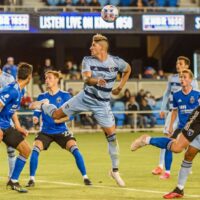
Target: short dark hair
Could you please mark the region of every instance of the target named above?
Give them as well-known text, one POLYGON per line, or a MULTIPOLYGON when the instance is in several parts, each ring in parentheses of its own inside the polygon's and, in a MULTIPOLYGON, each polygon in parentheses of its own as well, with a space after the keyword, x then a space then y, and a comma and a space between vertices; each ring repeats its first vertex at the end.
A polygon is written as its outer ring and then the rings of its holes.
POLYGON ((190 59, 188 57, 182 56, 180 56, 176 59, 179 60, 184 60, 186 65, 188 65, 190 68, 190 59))
POLYGON ((30 74, 32 74, 33 69, 32 65, 31 65, 27 63, 19 63, 18 68, 17 78, 22 80, 26 80, 30 74))

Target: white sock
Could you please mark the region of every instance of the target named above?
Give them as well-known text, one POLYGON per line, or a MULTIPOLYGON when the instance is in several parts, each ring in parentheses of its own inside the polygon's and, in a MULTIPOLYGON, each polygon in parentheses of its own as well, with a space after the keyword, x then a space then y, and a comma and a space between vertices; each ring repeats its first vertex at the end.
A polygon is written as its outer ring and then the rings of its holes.
POLYGON ((35 176, 30 176, 30 179, 34 181, 35 181, 35 176))
POLYGON ((83 179, 88 179, 88 177, 89 176, 85 175, 84 174, 83 179))

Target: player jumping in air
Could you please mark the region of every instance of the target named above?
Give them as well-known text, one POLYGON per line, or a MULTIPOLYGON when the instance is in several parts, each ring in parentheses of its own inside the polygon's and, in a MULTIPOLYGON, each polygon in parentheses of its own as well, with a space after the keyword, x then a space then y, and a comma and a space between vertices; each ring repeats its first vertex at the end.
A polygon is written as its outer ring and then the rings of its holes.
POLYGON ((129 64, 122 59, 121 58, 109 55, 108 52, 109 45, 108 40, 105 36, 98 34, 93 36, 92 44, 90 48, 91 52, 91 56, 84 57, 82 63, 82 73, 83 79, 85 84, 84 89, 71 99, 64 104, 61 108, 57 109, 55 105, 51 104, 43 103, 42 101, 38 101, 31 104, 30 109, 42 109, 43 112, 55 119, 60 119, 67 120, 72 116, 76 114, 81 112, 88 111, 92 112, 99 125, 101 126, 105 134, 106 138, 108 142, 108 147, 109 153, 112 163, 112 169, 109 174, 114 178, 119 186, 125 186, 124 182, 120 176, 119 171, 118 145, 115 130, 115 124, 114 117, 111 110, 110 103, 110 97, 111 93, 115 95, 119 94, 126 83, 128 79, 131 72, 131 68, 129 64), (114 89, 113 88, 118 72, 122 72, 122 77, 120 82, 118 86, 114 89))

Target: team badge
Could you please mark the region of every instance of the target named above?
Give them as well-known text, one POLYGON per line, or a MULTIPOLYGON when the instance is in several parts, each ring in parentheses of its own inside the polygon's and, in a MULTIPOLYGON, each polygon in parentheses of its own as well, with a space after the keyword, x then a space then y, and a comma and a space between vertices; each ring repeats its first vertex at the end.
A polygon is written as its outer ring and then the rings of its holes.
POLYGON ((110 68, 109 66, 109 71, 112 72, 116 71, 115 70, 115 67, 111 66, 110 68))
POLYGON ((190 101, 191 105, 192 104, 196 101, 195 100, 194 96, 191 96, 190 101))
POLYGON ((188 136, 192 136, 194 134, 194 130, 190 129, 189 129, 187 133, 188 136))
POLYGON ((58 97, 56 100, 57 103, 61 103, 62 100, 61 97, 58 97))

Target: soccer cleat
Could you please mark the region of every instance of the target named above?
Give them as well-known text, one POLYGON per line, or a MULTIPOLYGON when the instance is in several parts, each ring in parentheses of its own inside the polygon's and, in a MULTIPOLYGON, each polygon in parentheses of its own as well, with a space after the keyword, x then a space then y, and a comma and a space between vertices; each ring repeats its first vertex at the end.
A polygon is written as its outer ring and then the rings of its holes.
POLYGON ((170 178, 170 174, 165 172, 165 173, 158 178, 165 180, 170 178))
POLYGON ((178 198, 182 198, 184 195, 184 191, 179 189, 177 186, 173 191, 169 193, 164 195, 163 198, 168 199, 178 198))
POLYGON ((27 184, 26 187, 34 187, 35 185, 35 184, 34 180, 30 179, 27 184))
POLYGON ((18 183, 20 182, 12 182, 10 179, 7 184, 7 188, 10 187, 10 189, 14 190, 20 193, 26 193, 29 191, 27 190, 25 188, 21 188, 23 187, 18 183))
POLYGON ((147 145, 146 140, 147 137, 151 137, 150 136, 146 134, 144 135, 143 135, 138 138, 132 142, 131 147, 131 151, 135 151, 140 148, 146 145, 147 145))
POLYGON ((92 181, 91 183, 90 179, 86 178, 84 180, 84 184, 88 186, 88 185, 92 185, 92 181))
POLYGON ((156 167, 156 168, 152 170, 152 174, 155 175, 161 175, 163 171, 163 169, 159 166, 156 167))
POLYGON ((124 181, 123 180, 120 176, 119 172, 118 171, 114 172, 112 170, 110 171, 110 175, 114 180, 115 178, 116 183, 121 187, 124 187, 125 185, 124 181))
POLYGON ((43 104, 49 104, 49 100, 48 99, 44 99, 40 101, 35 101, 30 104, 29 108, 33 110, 41 110, 42 103, 43 104))

